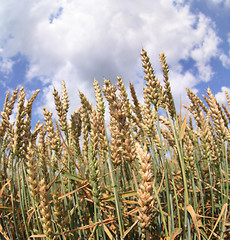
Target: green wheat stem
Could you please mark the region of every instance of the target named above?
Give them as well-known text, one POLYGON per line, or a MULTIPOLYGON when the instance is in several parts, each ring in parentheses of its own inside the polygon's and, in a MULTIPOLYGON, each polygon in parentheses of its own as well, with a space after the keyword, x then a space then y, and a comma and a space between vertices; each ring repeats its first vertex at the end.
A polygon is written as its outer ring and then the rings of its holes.
POLYGON ((110 173, 112 185, 114 191, 115 203, 116 209, 118 220, 119 227, 121 238, 123 237, 124 231, 124 224, 123 222, 121 210, 119 198, 117 187, 116 181, 115 174, 113 170, 111 154, 109 146, 109 142, 107 134, 106 135, 107 144, 108 148, 109 158, 107 160, 110 173))

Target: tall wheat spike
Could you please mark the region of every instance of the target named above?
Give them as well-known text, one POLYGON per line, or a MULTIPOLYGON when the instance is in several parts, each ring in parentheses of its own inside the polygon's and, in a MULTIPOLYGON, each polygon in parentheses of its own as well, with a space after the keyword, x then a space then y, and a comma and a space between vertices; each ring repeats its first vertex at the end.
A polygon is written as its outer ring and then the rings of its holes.
POLYGON ((139 160, 140 166, 140 175, 142 180, 139 186, 138 193, 139 214, 138 218, 140 221, 140 225, 142 229, 142 239, 150 239, 149 236, 149 229, 151 222, 153 208, 152 205, 153 198, 152 187, 152 182, 153 174, 151 170, 151 157, 146 148, 143 150, 140 144, 136 144, 136 150, 137 156, 139 160))
POLYGON ((116 83, 105 79, 104 86, 100 87, 98 82, 94 80, 94 87, 96 102, 91 104, 83 93, 79 93, 81 104, 68 118, 70 106, 66 85, 63 81, 61 95, 54 89, 55 114, 43 107, 44 119, 34 124, 32 115, 34 102, 39 90, 35 91, 27 102, 24 88, 7 93, 1 114, 0 129, 0 238, 9 239, 104 239, 187 239, 230 239, 229 225, 230 177, 229 173, 230 155, 229 141, 230 103, 229 93, 225 92, 227 104, 221 106, 209 88, 202 99, 187 88, 189 103, 185 107, 186 113, 177 114, 169 81, 168 67, 164 53, 159 54, 163 72, 163 85, 156 76, 147 53, 144 49, 141 54, 145 75, 145 84, 143 90, 143 99, 139 98, 140 89, 136 92, 134 85, 130 83, 131 102, 125 86, 125 82, 119 76, 116 83), (17 111, 13 110, 16 104, 17 111), (107 115, 107 105, 109 110, 107 115))

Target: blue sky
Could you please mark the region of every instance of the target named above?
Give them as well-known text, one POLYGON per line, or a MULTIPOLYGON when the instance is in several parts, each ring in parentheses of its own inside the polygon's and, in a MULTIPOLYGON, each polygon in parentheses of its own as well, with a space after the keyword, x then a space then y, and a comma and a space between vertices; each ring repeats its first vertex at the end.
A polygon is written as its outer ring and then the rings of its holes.
POLYGON ((70 112, 75 111, 79 104, 78 90, 82 91, 92 103, 94 99, 93 88, 92 84, 95 77, 102 85, 104 78, 110 78, 115 84, 116 76, 121 76, 127 87, 130 80, 134 84, 141 98, 144 81, 140 54, 142 47, 147 50, 157 77, 162 80, 159 58, 160 51, 165 51, 170 69, 170 80, 175 100, 178 106, 180 97, 187 104, 186 87, 190 88, 200 96, 210 87, 217 98, 221 103, 225 102, 224 91, 230 91, 229 81, 230 71, 230 0, 178 0, 174 1, 170 0, 83 0, 38 0, 34 1, 28 0, 0 0, 0 101, 1 109, 4 102, 5 95, 8 91, 12 92, 16 87, 25 86, 28 98, 37 89, 42 89, 35 103, 34 108, 34 119, 42 118, 42 107, 46 106, 50 111, 55 111, 52 93, 54 87, 60 91, 62 80, 65 80, 69 94, 71 108, 70 112))

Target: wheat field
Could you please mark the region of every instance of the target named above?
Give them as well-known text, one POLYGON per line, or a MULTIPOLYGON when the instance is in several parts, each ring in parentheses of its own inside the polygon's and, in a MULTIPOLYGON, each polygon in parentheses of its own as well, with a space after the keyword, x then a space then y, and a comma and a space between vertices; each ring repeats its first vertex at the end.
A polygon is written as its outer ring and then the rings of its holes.
POLYGON ((23 87, 14 91, 11 96, 7 93, 1 115, 0 134, 0 239, 117 239, 164 239, 168 240, 179 239, 230 239, 229 186, 230 182, 229 168, 230 158, 230 100, 229 93, 225 92, 228 106, 219 104, 209 88, 202 100, 188 88, 189 105, 182 105, 178 112, 175 106, 168 76, 169 71, 164 53, 159 54, 163 73, 163 85, 156 76, 146 51, 142 50, 141 55, 145 78, 145 84, 143 88, 143 104, 137 97, 134 86, 130 83, 128 90, 119 76, 116 85, 105 79, 103 87, 94 79, 96 106, 92 105, 82 92, 78 93, 82 105, 68 118, 69 102, 65 82, 62 82, 62 94, 54 89, 53 94, 58 120, 53 119, 53 113, 43 107, 44 120, 38 121, 33 130, 31 126, 32 106, 40 90, 37 90, 29 100, 25 101, 25 91, 23 87), (14 108, 17 108, 16 120, 12 123, 10 119, 14 108), (105 121, 106 104, 108 106, 109 122, 105 121))

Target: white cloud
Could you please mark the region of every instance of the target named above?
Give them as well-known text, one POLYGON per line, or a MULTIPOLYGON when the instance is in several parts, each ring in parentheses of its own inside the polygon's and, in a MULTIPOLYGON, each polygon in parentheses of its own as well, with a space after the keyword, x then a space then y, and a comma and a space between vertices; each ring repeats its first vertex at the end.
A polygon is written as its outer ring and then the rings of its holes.
POLYGON ((224 1, 222 0, 212 0, 213 3, 218 4, 224 1))
POLYGON ((202 13, 199 16, 199 21, 196 34, 199 39, 200 37, 200 41, 199 44, 194 47, 191 52, 191 56, 196 63, 199 73, 201 80, 205 81, 206 82, 210 80, 212 75, 213 75, 210 65, 208 64, 213 57, 217 57, 218 55, 218 45, 220 41, 214 30, 214 25, 209 18, 205 17, 202 13), (208 28, 206 27, 209 26, 208 28))
POLYGON ((49 79, 51 85, 43 90, 45 104, 52 109, 51 101, 52 97, 51 93, 54 85, 59 91, 61 81, 65 79, 74 111, 78 102, 78 89, 82 91, 92 100, 93 84, 94 76, 101 84, 104 77, 115 79, 117 75, 121 75, 126 84, 130 81, 140 83, 144 82, 138 75, 142 71, 140 61, 140 53, 142 46, 149 52, 153 65, 159 73, 158 54, 163 50, 167 57, 167 61, 172 69, 174 69, 172 84, 175 94, 181 94, 177 87, 194 87, 198 81, 209 81, 213 73, 209 63, 212 58, 218 56, 218 49, 219 39, 215 32, 215 27, 209 18, 201 14, 196 15, 190 12, 189 5, 180 0, 174 1, 169 0, 152 2, 151 0, 141 1, 114 1, 100 0, 96 2, 92 0, 77 1, 65 0, 54 1, 50 0, 31 1, 27 0, 18 1, 14 0, 9 0, 1 3, 0 18, 0 27, 1 31, 0 42, 1 51, 0 56, 6 61, 20 52, 30 61, 27 76, 28 80, 39 77, 46 86, 49 79), (193 59, 195 63, 193 67, 197 70, 198 74, 195 79, 188 70, 183 70, 179 60, 193 59))
POLYGON ((220 55, 220 59, 222 63, 222 65, 226 68, 230 68, 230 56, 225 55, 227 54, 222 54, 220 55))
POLYGON ((225 92, 227 91, 230 95, 230 88, 224 86, 222 87, 221 88, 221 92, 218 92, 215 96, 217 100, 220 104, 224 103, 225 105, 227 102, 226 96, 225 92))
POLYGON ((172 90, 176 107, 179 108, 180 106, 180 99, 181 99, 183 104, 188 104, 188 99, 187 95, 186 88, 190 88, 193 92, 197 92, 196 85, 198 82, 197 78, 190 72, 188 71, 187 70, 184 74, 173 71, 170 71, 169 73, 170 83, 172 87, 172 90))
MULTIPOLYGON (((222 53, 220 56, 220 59, 222 63, 225 68, 230 68, 230 51, 229 49, 228 55, 222 53)), ((230 50, 230 33, 228 33, 228 38, 229 48, 230 50)))
POLYGON ((2 59, 4 60, 0 61, 0 70, 3 74, 7 75, 12 72, 13 61, 10 59, 2 59))
POLYGON ((228 7, 230 6, 230 0, 213 0, 211 1, 215 4, 223 4, 223 6, 228 7))

